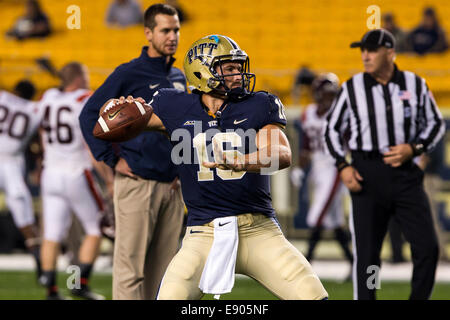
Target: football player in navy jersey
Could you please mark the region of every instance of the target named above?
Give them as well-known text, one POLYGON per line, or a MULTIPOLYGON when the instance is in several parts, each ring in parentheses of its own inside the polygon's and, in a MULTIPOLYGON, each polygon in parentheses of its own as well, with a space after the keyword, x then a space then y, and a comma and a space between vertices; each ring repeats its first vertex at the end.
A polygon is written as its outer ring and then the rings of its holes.
MULTIPOLYGON (((184 198, 188 211, 187 229, 182 246, 167 268, 157 299, 200 299, 204 293, 221 294, 230 292, 233 286, 235 273, 245 274, 255 279, 281 299, 325 299, 329 296, 309 263, 299 251, 287 241, 280 229, 271 202, 269 173, 288 167, 291 163, 291 152, 288 140, 282 130, 287 123, 282 102, 275 96, 266 92, 253 92, 255 76, 249 72, 249 57, 231 38, 218 35, 203 37, 194 43, 187 52, 184 62, 186 76, 193 90, 192 94, 172 89, 160 89, 149 103, 155 111, 148 123, 148 130, 167 130, 173 142, 172 161, 179 165, 179 174, 184 198)), ((105 104, 137 101, 144 103, 144 99, 129 97, 110 100, 105 104)))

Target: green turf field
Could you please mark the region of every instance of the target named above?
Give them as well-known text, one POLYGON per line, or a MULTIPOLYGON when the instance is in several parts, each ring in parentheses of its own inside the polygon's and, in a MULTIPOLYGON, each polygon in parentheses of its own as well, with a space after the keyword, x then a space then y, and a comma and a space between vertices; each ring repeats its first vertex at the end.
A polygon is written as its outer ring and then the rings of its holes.
MULTIPOLYGON (((44 299, 45 290, 36 283, 34 273, 25 271, 0 271, 0 299, 44 299)), ((249 278, 239 278, 236 278, 235 286, 232 293, 222 295, 220 299, 227 300, 267 300, 278 299, 255 281, 249 278)), ((378 299, 398 299, 403 300, 408 298, 410 288, 409 283, 403 282, 381 282, 381 288, 378 292, 378 299)), ((331 299, 340 300, 352 300, 352 286, 350 282, 322 281, 329 294, 331 299)), ((105 275, 95 274, 91 281, 91 286, 99 293, 111 300, 111 275, 105 275)), ((450 283, 437 283, 435 286, 432 299, 437 300, 450 300, 450 283)), ((60 272, 58 276, 58 284, 61 289, 61 293, 69 295, 68 291, 65 287, 67 275, 60 272)), ((203 299, 213 299, 213 295, 206 295, 203 299)))

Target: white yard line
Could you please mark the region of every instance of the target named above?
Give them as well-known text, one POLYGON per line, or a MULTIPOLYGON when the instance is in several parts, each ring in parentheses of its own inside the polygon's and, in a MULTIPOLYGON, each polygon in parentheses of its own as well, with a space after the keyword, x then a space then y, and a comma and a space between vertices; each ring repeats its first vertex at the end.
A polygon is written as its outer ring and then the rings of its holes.
MULTIPOLYGON (((350 266, 346 261, 336 260, 316 260, 311 263, 314 270, 321 279, 336 280, 341 281, 346 278, 350 270, 350 266)), ((412 263, 408 262, 397 264, 392 264, 387 262, 383 262, 380 275, 382 281, 410 281, 412 274, 412 263)), ((34 262, 31 256, 26 254, 0 254, 0 270, 34 270, 34 262)), ((97 260, 94 267, 95 272, 107 274, 111 274, 112 270, 112 261, 110 256, 100 256, 97 260)), ((450 263, 439 263, 436 275, 436 282, 450 282, 450 263)), ((68 260, 66 256, 61 256, 58 260, 58 271, 65 272, 69 264, 68 260)))

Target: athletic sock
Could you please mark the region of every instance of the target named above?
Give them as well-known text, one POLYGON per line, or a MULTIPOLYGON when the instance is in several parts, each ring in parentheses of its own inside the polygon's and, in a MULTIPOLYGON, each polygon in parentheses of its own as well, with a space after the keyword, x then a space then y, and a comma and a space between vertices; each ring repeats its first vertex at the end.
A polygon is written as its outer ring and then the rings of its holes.
POLYGON ((84 264, 82 263, 78 266, 80 266, 80 280, 81 288, 88 287, 88 282, 92 271, 93 265, 94 264, 84 264))
POLYGON ((36 246, 38 245, 34 246, 33 246, 28 249, 29 251, 32 255, 36 263, 36 267, 38 275, 39 277, 42 273, 40 257, 40 246, 36 246))
POLYGON ((352 265, 353 262, 353 256, 349 248, 350 238, 346 232, 340 227, 339 227, 334 230, 336 239, 339 243, 342 248, 347 259, 352 265))
POLYGON ((311 232, 311 237, 310 235, 308 251, 306 258, 309 262, 310 261, 314 258, 313 257, 314 250, 316 246, 320 239, 322 228, 323 227, 314 227, 311 232))
POLYGON ((54 293, 58 292, 58 288, 56 284, 56 272, 55 270, 51 270, 49 271, 44 271, 42 272, 42 276, 41 283, 47 288, 48 292, 49 295, 53 293, 54 293))

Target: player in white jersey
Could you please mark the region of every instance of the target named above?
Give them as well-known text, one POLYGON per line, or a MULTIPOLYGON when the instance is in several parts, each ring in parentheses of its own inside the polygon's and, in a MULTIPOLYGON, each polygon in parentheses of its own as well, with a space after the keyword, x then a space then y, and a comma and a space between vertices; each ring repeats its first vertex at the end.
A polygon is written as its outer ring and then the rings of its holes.
POLYGON ((292 170, 291 177, 293 184, 299 187, 304 175, 303 170, 311 163, 308 181, 312 191, 312 200, 307 215, 307 223, 311 230, 308 252, 306 257, 310 262, 313 258, 314 250, 320 238, 323 229, 332 229, 348 260, 352 263, 352 255, 349 249, 349 237, 342 227, 344 223, 343 197, 345 190, 340 180, 338 172, 334 164, 334 159, 329 155, 325 153, 323 134, 327 114, 339 89, 339 83, 336 75, 329 73, 318 76, 312 83, 312 90, 315 103, 308 105, 301 117, 302 142, 299 157, 299 166, 292 170))
POLYGON ((31 195, 24 178, 25 170, 25 159, 24 152, 30 140, 35 133, 39 125, 39 111, 35 103, 30 100, 34 94, 35 88, 29 81, 21 81, 16 86, 14 91, 17 95, 12 94, 6 91, 0 90, 0 190, 5 192, 6 198, 6 203, 12 215, 15 224, 24 236, 26 246, 35 259, 36 263, 37 276, 39 277, 41 272, 40 259, 40 240, 38 230, 35 224, 35 218, 32 206, 32 200, 31 195))
POLYGON ((56 264, 61 242, 67 234, 71 221, 71 212, 75 213, 82 225, 86 234, 79 251, 80 270, 81 274, 80 287, 71 290, 73 295, 93 300, 105 298, 90 291, 88 281, 95 260, 97 256, 101 237, 101 233, 99 225, 103 205, 94 185, 91 173, 93 162, 79 127, 78 117, 85 103, 90 95, 87 71, 85 67, 76 62, 68 64, 61 69, 60 76, 62 80, 61 89, 53 88, 45 92, 39 106, 43 110, 42 127, 42 141, 44 148, 43 170, 41 180, 41 189, 43 206, 44 238, 41 253, 43 274, 41 283, 47 287, 48 291, 47 299, 62 299, 56 284, 56 264))

